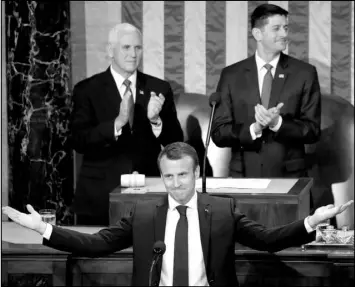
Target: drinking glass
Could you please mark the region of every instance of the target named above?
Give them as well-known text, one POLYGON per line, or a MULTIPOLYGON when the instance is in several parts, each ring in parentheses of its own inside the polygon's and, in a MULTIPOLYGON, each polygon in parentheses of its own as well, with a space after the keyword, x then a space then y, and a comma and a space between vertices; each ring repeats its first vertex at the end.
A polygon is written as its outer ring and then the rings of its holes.
POLYGON ((53 209, 42 209, 40 210, 39 211, 40 216, 41 214, 42 221, 53 225, 56 225, 56 211, 53 209))

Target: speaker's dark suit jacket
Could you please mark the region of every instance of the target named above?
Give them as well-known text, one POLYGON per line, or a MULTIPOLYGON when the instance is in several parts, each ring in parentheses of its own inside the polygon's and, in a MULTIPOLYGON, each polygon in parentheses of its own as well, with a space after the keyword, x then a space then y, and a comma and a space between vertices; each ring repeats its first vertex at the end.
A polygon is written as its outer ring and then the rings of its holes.
POLYGON ((74 106, 72 116, 72 144, 75 150, 83 155, 83 160, 76 188, 73 208, 76 213, 102 217, 106 219, 104 224, 108 224, 109 192, 120 184, 120 175, 137 171, 148 176, 160 176, 157 164, 157 158, 162 146, 178 141, 183 141, 183 133, 177 115, 171 88, 168 82, 137 71, 136 98, 132 133, 128 124, 122 128, 122 134, 116 139, 114 135, 114 120, 119 114, 121 97, 109 68, 105 71, 80 82, 74 87, 73 96, 74 106), (147 117, 147 108, 152 90, 157 94, 162 93, 166 99, 160 113, 160 117, 163 123, 161 134, 158 138, 153 134, 152 127, 147 117))
POLYGON ((317 141, 320 136, 321 97, 317 72, 314 66, 281 53, 274 77, 270 99, 268 108, 273 107, 281 102, 285 104, 280 111, 283 119, 281 127, 276 133, 267 128, 263 130, 262 137, 253 141, 250 132, 250 126, 255 120, 255 112, 254 108, 257 104, 261 104, 255 55, 223 69, 217 89, 221 94, 221 101, 216 110, 216 114, 212 126, 212 139, 218 147, 232 147, 232 156, 230 164, 230 171, 234 176, 259 177, 295 177, 304 176, 306 170, 305 157, 305 144, 311 144, 317 141))
MULTIPOLYGON (((307 233, 304 224, 304 220, 300 220, 285 226, 268 229, 257 223, 248 219, 236 209, 233 199, 216 197, 198 193, 198 207, 201 241, 207 277, 209 284, 217 286, 234 286, 238 285, 235 268, 235 242, 239 242, 244 245, 255 249, 273 252, 293 246, 299 246, 315 239, 315 232, 307 233)), ((166 196, 158 200, 138 203, 132 210, 130 216, 121 220, 117 225, 108 229, 104 229, 93 235, 84 234, 54 226, 52 234, 49 241, 44 239, 43 244, 64 251, 70 252, 89 257, 99 257, 133 246, 134 253, 132 285, 148 286, 150 265, 153 257, 152 250, 154 243, 159 240, 164 241, 166 220, 168 205, 168 197, 166 196)), ((153 275, 154 286, 160 283, 161 264, 153 275)))

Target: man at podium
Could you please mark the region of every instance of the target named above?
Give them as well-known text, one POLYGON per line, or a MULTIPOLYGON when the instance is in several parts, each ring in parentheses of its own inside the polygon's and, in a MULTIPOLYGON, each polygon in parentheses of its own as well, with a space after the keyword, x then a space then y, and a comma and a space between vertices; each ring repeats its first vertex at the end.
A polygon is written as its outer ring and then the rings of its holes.
POLYGON ((318 208, 312 215, 284 226, 269 229, 247 218, 235 208, 234 199, 215 197, 195 192, 195 183, 200 171, 197 153, 189 144, 177 142, 166 146, 159 155, 158 164, 167 192, 166 197, 153 201, 136 203, 128 216, 124 218, 116 225, 101 230, 94 234, 85 234, 44 223, 39 215, 31 206, 27 207, 30 214, 25 214, 9 207, 4 207, 2 211, 17 223, 34 230, 43 235, 43 244, 50 247, 88 257, 100 257, 133 246, 134 252, 132 286, 146 286, 150 284, 154 286, 234 286, 238 284, 235 269, 234 251, 236 242, 255 249, 274 252, 293 246, 299 246, 315 239, 315 229, 318 224, 344 211, 353 201, 340 206, 331 205, 318 208), (152 273, 153 246, 160 241, 167 249, 152 273))

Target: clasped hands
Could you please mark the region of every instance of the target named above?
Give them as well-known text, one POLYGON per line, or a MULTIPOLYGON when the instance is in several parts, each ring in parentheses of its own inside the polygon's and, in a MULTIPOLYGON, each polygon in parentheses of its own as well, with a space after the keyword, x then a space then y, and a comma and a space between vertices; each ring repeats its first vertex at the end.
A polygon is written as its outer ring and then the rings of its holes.
MULTIPOLYGON (((147 116, 150 122, 155 123, 158 121, 160 111, 162 110, 162 107, 165 101, 165 98, 161 93, 157 96, 155 92, 151 92, 151 94, 149 102, 147 108, 147 116)), ((115 122, 115 126, 117 130, 121 129, 128 122, 130 113, 131 113, 130 108, 129 102, 130 92, 127 92, 122 98, 122 102, 121 100, 119 115, 116 117, 115 122)))
POLYGON ((269 109, 267 109, 262 105, 258 104, 254 107, 255 111, 255 119, 256 121, 254 126, 255 132, 256 134, 261 132, 261 131, 267 127, 272 127, 276 126, 279 120, 280 114, 280 110, 284 104, 283 103, 279 103, 276 107, 273 107, 269 109))

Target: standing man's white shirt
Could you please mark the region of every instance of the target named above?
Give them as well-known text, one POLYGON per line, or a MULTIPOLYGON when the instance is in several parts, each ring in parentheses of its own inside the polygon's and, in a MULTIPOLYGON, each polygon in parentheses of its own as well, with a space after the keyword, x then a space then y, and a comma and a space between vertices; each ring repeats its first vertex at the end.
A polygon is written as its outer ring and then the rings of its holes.
MULTIPOLYGON (((185 206, 188 206, 186 213, 188 224, 188 252, 189 256, 188 260, 189 268, 189 286, 209 286, 206 274, 204 259, 200 235, 200 230, 197 200, 197 192, 195 192, 192 198, 185 206)), ((159 286, 173 286, 173 273, 174 253, 175 233, 177 224, 180 217, 179 213, 175 207, 181 205, 177 202, 169 195, 168 197, 169 207, 167 213, 165 232, 165 237, 164 241, 166 246, 166 250, 163 256, 160 282, 159 286)))
MULTIPOLYGON (((268 70, 264 67, 267 63, 259 56, 257 50, 255 53, 255 58, 257 67, 258 77, 259 91, 261 97, 264 78, 268 70)), ((276 68, 280 58, 280 54, 278 54, 273 60, 268 63, 272 66, 271 73, 274 79, 275 76, 276 68)), ((262 132, 255 134, 254 129, 254 122, 250 127, 250 131, 252 139, 254 140, 257 138, 261 137, 262 133, 262 132)), ((269 129, 275 132, 277 132, 281 126, 282 122, 282 117, 280 116, 279 120, 275 127, 269 129)))
MULTIPOLYGON (((266 62, 259 56, 257 51, 256 50, 255 56, 257 68, 258 76, 258 78, 260 97, 262 93, 262 89, 264 78, 267 72, 267 69, 264 67, 267 62, 266 62)), ((272 66, 271 72, 274 79, 275 76, 276 68, 280 58, 280 54, 278 54, 273 60, 268 63, 272 66)))
MULTIPOLYGON (((111 73, 114 79, 122 100, 123 95, 124 95, 126 90, 126 86, 123 84, 126 79, 123 77, 112 68, 112 64, 110 67, 110 69, 111 73)), ((136 102, 136 91, 137 75, 137 71, 135 71, 128 79, 131 83, 130 88, 132 92, 134 103, 136 102)))
MULTIPOLYGON (((127 87, 123 84, 125 80, 125 78, 123 77, 113 69, 111 64, 110 69, 110 70, 115 82, 120 95, 122 100, 122 98, 126 91, 127 87)), ((130 88, 133 96, 133 100, 135 104, 136 103, 136 99, 137 75, 137 71, 135 71, 128 79, 131 83, 130 88)), ((152 131, 157 138, 160 134, 162 130, 162 125, 158 126, 152 125, 152 131)), ((119 136, 122 134, 122 130, 117 131, 115 129, 114 132, 115 137, 119 136)))

